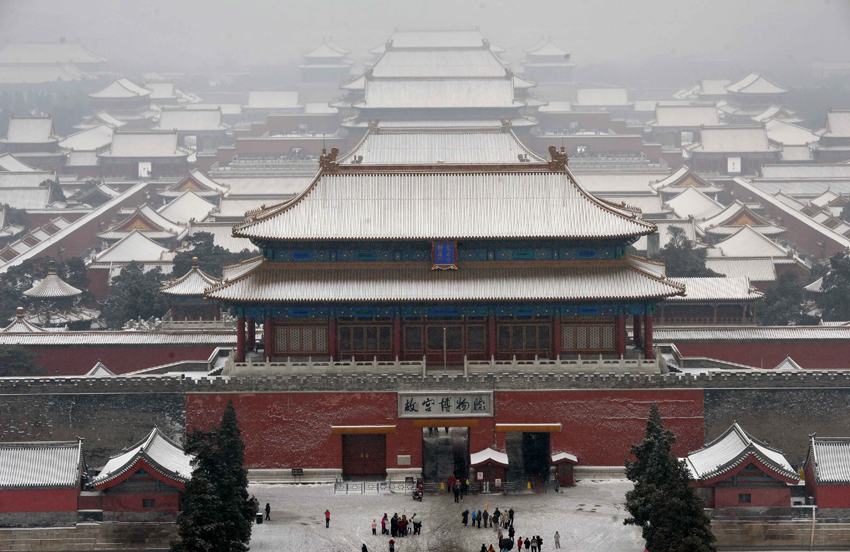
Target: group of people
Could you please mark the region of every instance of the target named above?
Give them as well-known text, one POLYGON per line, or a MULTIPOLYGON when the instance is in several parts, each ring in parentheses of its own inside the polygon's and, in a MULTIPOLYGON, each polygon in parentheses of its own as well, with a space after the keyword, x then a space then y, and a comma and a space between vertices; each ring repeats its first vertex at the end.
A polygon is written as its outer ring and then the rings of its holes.
MULTIPOLYGON (((388 519, 388 515, 385 513, 380 523, 382 535, 389 535, 393 538, 400 537, 405 537, 411 534, 416 535, 421 534, 422 521, 415 512, 409 520, 404 513, 400 518, 396 512, 393 517, 388 519)), ((372 527, 372 534, 377 535, 377 522, 373 518, 372 527)))
POLYGON ((446 487, 448 493, 454 493, 455 504, 463 501, 463 496, 468 495, 469 487, 469 479, 459 479, 454 476, 447 478, 446 487))
MULTIPOLYGON (((543 539, 538 534, 531 537, 520 537, 514 542, 516 532, 514 526, 515 511, 511 508, 505 512, 501 512, 498 507, 491 515, 486 507, 484 510, 465 510, 462 514, 462 525, 467 526, 471 518, 471 527, 481 528, 482 521, 486 529, 496 527, 499 552, 507 552, 512 550, 516 543, 517 552, 522 552, 524 546, 526 552, 542 552, 543 539)), ((483 543, 480 552, 497 552, 492 544, 488 547, 483 543)), ((553 538, 555 548, 560 549, 560 536, 557 530, 553 538)))

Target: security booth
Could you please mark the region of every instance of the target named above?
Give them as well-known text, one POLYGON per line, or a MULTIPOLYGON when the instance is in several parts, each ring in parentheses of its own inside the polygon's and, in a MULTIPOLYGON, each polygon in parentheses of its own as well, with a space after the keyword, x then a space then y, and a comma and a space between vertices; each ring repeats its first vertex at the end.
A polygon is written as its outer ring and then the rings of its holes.
POLYGON ((575 486, 573 466, 578 465, 578 460, 576 456, 572 454, 563 452, 552 454, 551 459, 551 469, 554 473, 559 486, 575 486))
POLYGON ((499 489, 504 485, 506 478, 509 462, 507 454, 490 448, 488 448, 470 455, 470 466, 473 473, 475 482, 481 485, 482 491, 486 489, 499 489))

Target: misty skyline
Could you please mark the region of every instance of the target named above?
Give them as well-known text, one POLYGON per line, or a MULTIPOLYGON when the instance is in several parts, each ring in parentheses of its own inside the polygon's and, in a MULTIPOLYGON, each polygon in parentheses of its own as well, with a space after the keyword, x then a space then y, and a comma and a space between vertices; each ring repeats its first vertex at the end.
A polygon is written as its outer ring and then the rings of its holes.
POLYGON ((756 68, 768 62, 808 63, 812 61, 850 61, 850 0, 774 1, 759 0, 698 2, 651 0, 645 2, 516 0, 445 1, 329 0, 319 3, 256 1, 245 4, 215 0, 108 2, 99 0, 1 0, 0 5, 0 34, 5 42, 54 42, 63 37, 70 42, 79 42, 116 63, 152 67, 162 66, 188 70, 234 63, 245 66, 287 64, 331 36, 357 58, 366 57, 368 50, 383 43, 396 28, 468 28, 476 25, 493 42, 508 49, 507 58, 514 58, 543 35, 550 35, 555 43, 571 53, 576 64, 615 63, 639 63, 655 56, 686 56, 715 61, 728 61, 756 68))

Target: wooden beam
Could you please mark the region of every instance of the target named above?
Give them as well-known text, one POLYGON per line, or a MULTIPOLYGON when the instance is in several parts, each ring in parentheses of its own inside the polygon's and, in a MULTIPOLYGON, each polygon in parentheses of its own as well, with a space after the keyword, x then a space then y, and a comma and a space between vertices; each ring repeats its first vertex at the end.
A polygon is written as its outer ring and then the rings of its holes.
POLYGON ((414 420, 413 425, 418 428, 435 427, 435 428, 456 427, 478 427, 478 420, 472 419, 424 419, 420 420, 414 420))

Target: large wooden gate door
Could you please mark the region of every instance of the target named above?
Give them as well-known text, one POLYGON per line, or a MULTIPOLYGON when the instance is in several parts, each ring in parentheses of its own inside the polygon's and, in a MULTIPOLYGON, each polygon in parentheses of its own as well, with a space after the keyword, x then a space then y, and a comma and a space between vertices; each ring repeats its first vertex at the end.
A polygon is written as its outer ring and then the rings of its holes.
POLYGON ((343 470, 343 476, 386 476, 386 436, 382 434, 342 434, 343 470))

